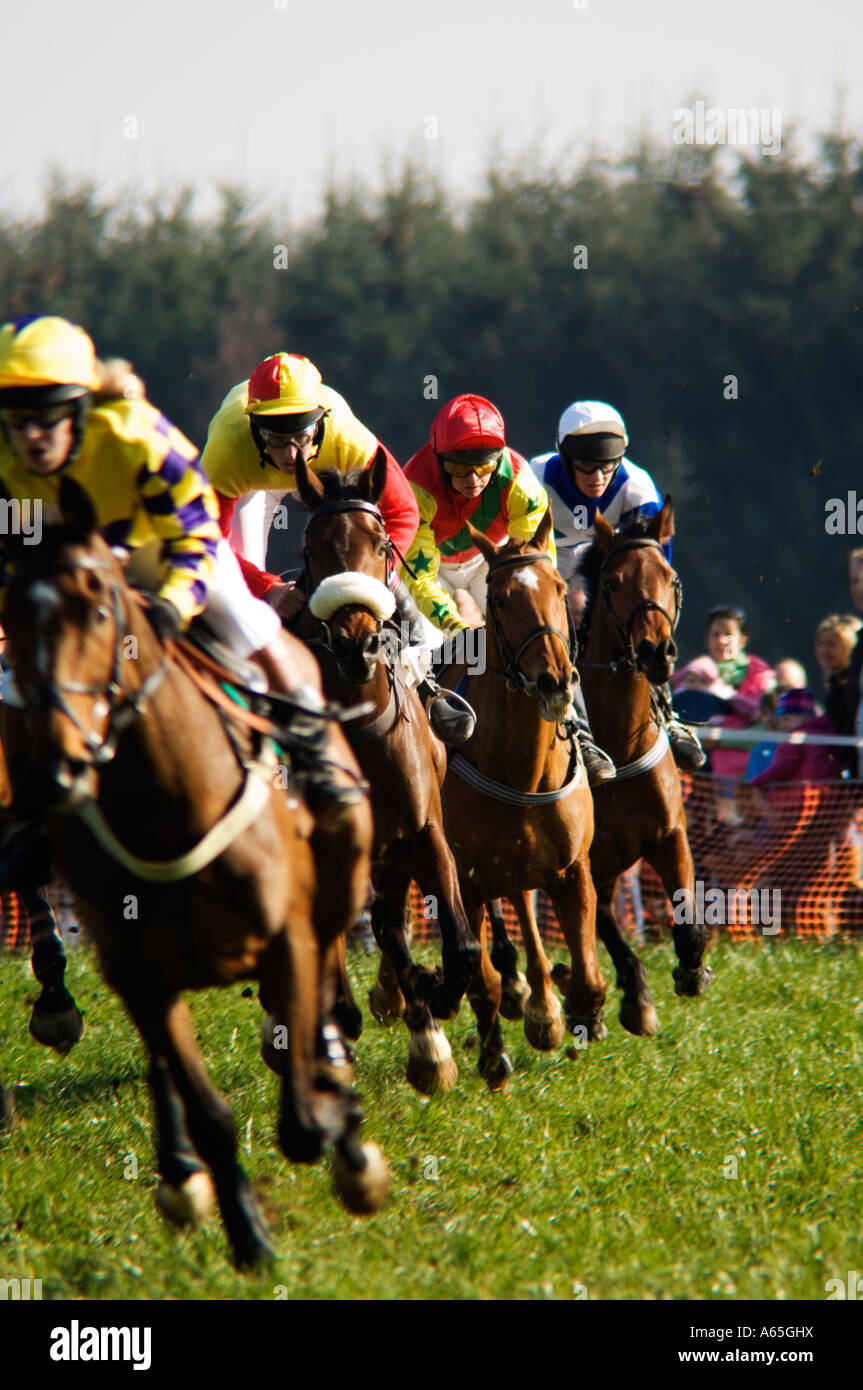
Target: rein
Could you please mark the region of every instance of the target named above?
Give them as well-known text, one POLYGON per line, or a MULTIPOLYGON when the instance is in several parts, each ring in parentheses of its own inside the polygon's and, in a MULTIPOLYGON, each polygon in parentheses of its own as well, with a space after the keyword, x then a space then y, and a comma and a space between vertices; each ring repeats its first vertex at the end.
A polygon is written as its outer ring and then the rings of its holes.
MULTIPOLYGON (((393 555, 395 547, 387 533, 383 516, 378 507, 372 502, 357 498, 353 499, 333 499, 321 502, 311 510, 305 527, 302 552, 306 593, 311 595, 313 591, 310 567, 311 552, 307 540, 309 529, 315 520, 322 515, 333 515, 360 512, 372 516, 380 525, 386 550, 386 571, 387 577, 395 566, 393 555)), ((332 636, 327 622, 316 618, 319 634, 317 638, 308 639, 309 645, 320 646, 335 658, 332 645, 332 636)), ((377 632, 381 632, 382 622, 377 621, 377 632)))
MULTIPOLYGON (((262 735, 273 732, 271 723, 237 707, 212 680, 194 669, 188 655, 172 642, 167 644, 159 665, 132 694, 122 686, 122 643, 130 622, 130 611, 123 601, 124 588, 113 576, 110 581, 115 637, 111 674, 107 686, 47 680, 47 653, 41 633, 36 643, 36 670, 45 679, 21 688, 22 696, 40 709, 58 708, 84 736, 95 767, 103 767, 115 757, 119 736, 137 716, 164 680, 172 660, 209 699, 228 707, 231 714, 262 735), (104 737, 86 728, 64 697, 68 694, 82 694, 108 700, 109 718, 104 737)), ((72 809, 90 830, 100 847, 119 865, 142 880, 161 883, 176 882, 201 871, 211 863, 250 826, 266 807, 272 791, 272 774, 279 761, 274 745, 267 739, 255 759, 240 760, 245 779, 236 801, 190 850, 181 855, 164 861, 142 860, 123 845, 112 830, 95 798, 89 797, 72 809)), ((110 563, 88 556, 76 563, 50 566, 32 573, 33 582, 81 569, 111 573, 110 563)), ((143 600, 132 591, 126 591, 126 597, 143 606, 143 600)), ((107 609, 99 609, 101 616, 109 616, 107 609)))
MULTIPOLYGON (((143 707, 163 682, 169 666, 169 656, 165 655, 159 665, 135 692, 129 693, 122 684, 124 627, 130 627, 128 610, 124 610, 121 585, 111 577, 112 613, 115 626, 115 640, 111 672, 107 685, 88 685, 78 682, 49 681, 46 676, 47 654, 40 634, 36 647, 36 670, 44 679, 21 689, 26 701, 41 710, 55 708, 66 716, 83 737, 97 767, 104 766, 115 757, 119 736, 142 711, 143 707), (107 699, 109 719, 105 734, 101 737, 83 724, 65 698, 66 694, 80 694, 107 699)), ((111 574, 111 565, 90 556, 73 565, 54 565, 31 573, 36 584, 42 579, 81 569, 92 571, 101 570, 111 574)), ((101 608, 97 611, 104 617, 108 616, 107 609, 101 608)))

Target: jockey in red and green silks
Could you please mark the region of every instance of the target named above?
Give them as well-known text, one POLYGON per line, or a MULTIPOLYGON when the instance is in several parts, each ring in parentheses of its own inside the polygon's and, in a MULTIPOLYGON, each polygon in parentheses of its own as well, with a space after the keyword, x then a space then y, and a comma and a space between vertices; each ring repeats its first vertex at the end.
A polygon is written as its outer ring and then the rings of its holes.
MULTIPOLYGON (((434 419, 429 442, 406 465, 405 472, 419 505, 420 524, 406 559, 405 574, 419 610, 444 631, 458 631, 474 624, 467 615, 466 593, 483 615, 485 610, 487 563, 471 541, 468 523, 500 546, 508 539, 530 540, 548 509, 548 496, 523 457, 506 444, 504 422, 499 410, 485 398, 467 393, 446 403, 434 419)), ((589 778, 593 784, 615 775, 612 761, 595 746, 586 719, 579 721, 578 734, 589 778)), ((547 547, 551 560, 555 560, 554 540, 550 532, 547 547)))

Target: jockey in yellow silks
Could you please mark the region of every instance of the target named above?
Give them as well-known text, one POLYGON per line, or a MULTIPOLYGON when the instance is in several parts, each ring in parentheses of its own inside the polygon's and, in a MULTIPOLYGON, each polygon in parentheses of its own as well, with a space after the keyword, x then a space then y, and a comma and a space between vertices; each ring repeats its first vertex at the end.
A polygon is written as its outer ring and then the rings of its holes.
MULTIPOLYGON (((291 704, 317 716, 325 711, 319 692, 301 682, 292 652, 276 612, 251 596, 230 548, 220 537, 217 501, 201 470, 195 446, 143 397, 143 389, 126 364, 102 364, 84 330, 57 316, 31 316, 5 324, 0 333, 0 480, 10 498, 40 508, 46 526, 61 520, 58 502, 61 478, 72 477, 89 497, 103 540, 129 554, 129 581, 151 592, 149 619, 162 639, 179 634, 197 614, 205 614, 209 627, 238 657, 254 659, 265 671, 272 691, 291 696, 291 704)), ((312 762, 311 800, 319 793, 328 805, 355 799, 335 786, 320 757, 325 730, 322 719, 303 722, 320 727, 320 738, 304 736, 301 751, 287 733, 286 744, 312 762)), ((6 704, 16 704, 14 681, 6 692, 6 704)))

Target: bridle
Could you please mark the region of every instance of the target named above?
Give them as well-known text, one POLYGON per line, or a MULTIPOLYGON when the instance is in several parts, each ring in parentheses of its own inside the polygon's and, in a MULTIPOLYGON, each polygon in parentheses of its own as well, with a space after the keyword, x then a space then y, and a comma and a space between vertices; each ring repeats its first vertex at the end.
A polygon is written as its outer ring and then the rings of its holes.
POLYGON ((519 663, 522 654, 533 641, 546 634, 558 637, 565 645, 568 658, 572 654, 574 637, 568 603, 566 607, 569 631, 565 633, 559 628, 550 624, 542 624, 532 629, 515 648, 508 642, 502 628, 491 586, 493 578, 503 570, 544 562, 554 565, 551 555, 544 552, 523 554, 496 559, 490 564, 487 579, 487 620, 492 630, 504 668, 502 672, 489 665, 486 669, 507 682, 509 688, 532 696, 538 693, 535 681, 529 681, 521 670, 519 663))
POLYGON ((39 680, 19 687, 27 708, 42 710, 56 709, 65 715, 82 736, 91 754, 92 766, 102 767, 114 759, 120 734, 142 711, 144 704, 156 691, 166 675, 169 663, 167 653, 156 669, 135 692, 129 692, 123 685, 123 641, 130 625, 129 612, 123 601, 123 588, 113 576, 111 564, 88 555, 78 562, 60 563, 31 571, 21 578, 29 586, 44 579, 81 570, 106 572, 110 577, 111 611, 101 605, 96 611, 104 617, 113 616, 115 633, 111 673, 107 684, 89 684, 50 680, 48 674, 48 651, 40 622, 35 651, 35 669, 39 680), (103 736, 86 727, 64 697, 75 693, 107 700, 108 722, 103 736))
POLYGON ((623 650, 623 655, 615 662, 602 663, 579 660, 579 667, 606 669, 614 671, 639 671, 641 667, 633 645, 632 626, 635 616, 641 612, 657 611, 667 620, 672 638, 678 624, 682 605, 682 586, 679 576, 673 571, 672 589, 674 596, 674 616, 655 600, 647 598, 640 599, 635 603, 624 621, 620 620, 614 610, 611 599, 612 590, 608 581, 603 581, 603 574, 613 558, 628 550, 651 548, 664 556, 662 544, 655 539, 643 537, 639 538, 625 538, 618 541, 606 555, 600 568, 600 589, 605 609, 623 650))
MULTIPOLYGON (((383 515, 374 503, 360 499, 333 499, 322 502, 311 510, 305 527, 302 551, 306 592, 311 595, 312 585, 310 564, 311 552, 308 543, 309 529, 317 517, 355 512, 366 513, 379 523, 385 548, 387 578, 395 566, 394 554, 395 546, 387 533, 383 515)), ((328 622, 316 617, 320 637, 312 640, 313 645, 320 645, 335 658, 336 654, 333 649, 333 636, 328 622)), ((377 620, 377 633, 381 634, 382 622, 377 620)))

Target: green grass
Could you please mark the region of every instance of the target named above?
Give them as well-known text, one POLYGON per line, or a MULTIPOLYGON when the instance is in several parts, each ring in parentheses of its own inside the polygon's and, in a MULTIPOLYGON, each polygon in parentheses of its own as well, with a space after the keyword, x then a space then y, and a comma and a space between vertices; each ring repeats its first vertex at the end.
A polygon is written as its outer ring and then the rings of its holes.
MULTIPOLYGON (((85 1039, 65 1060, 37 1046, 27 1035, 28 1008, 37 991, 26 958, 2 957, 0 1074, 14 1095, 20 1124, 0 1142, 0 1278, 42 1278, 44 1298, 271 1298, 280 1284, 291 1298, 572 1298, 575 1283, 593 1299, 825 1298, 825 1281, 860 1266, 860 1189, 863 1124, 859 1106, 863 957, 860 944, 723 944, 714 954, 715 982, 705 999, 682 1001, 673 997, 670 946, 643 952, 662 1027, 656 1039, 634 1039, 620 1030, 609 967, 609 1038, 572 1059, 532 1052, 517 1023, 504 1024, 515 1072, 506 1095, 491 1095, 477 1074, 469 1008, 447 1029, 460 1067, 459 1083, 448 1096, 424 1101, 403 1080, 408 1035, 367 1022, 359 1047, 358 1076, 365 1102, 367 1136, 382 1144, 394 1175, 390 1200, 375 1218, 351 1218, 332 1197, 327 1162, 309 1170, 288 1165, 273 1142, 278 1084, 256 1054, 260 1007, 237 988, 191 999, 212 1079, 232 1099, 244 1163, 261 1198, 280 1256, 272 1271, 243 1277, 232 1268, 218 1218, 189 1235, 167 1227, 155 1213, 148 1098, 141 1045, 87 952, 74 953, 68 979, 88 1019, 85 1039), (129 1153, 138 1160, 138 1179, 124 1177, 129 1153)), ((365 1000, 375 961, 355 954, 348 961, 361 1000, 365 1000)))

